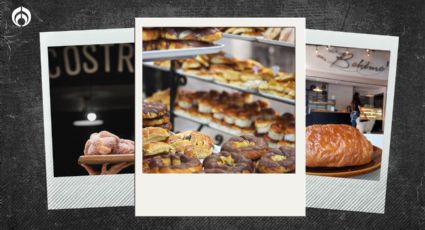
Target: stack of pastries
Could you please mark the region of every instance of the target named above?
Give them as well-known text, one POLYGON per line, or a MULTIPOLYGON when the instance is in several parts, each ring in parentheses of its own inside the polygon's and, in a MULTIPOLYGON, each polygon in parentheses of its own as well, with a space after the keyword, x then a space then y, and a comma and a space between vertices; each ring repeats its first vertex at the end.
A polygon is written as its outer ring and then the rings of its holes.
POLYGON ((242 60, 227 56, 221 52, 221 53, 205 55, 200 55, 192 59, 187 59, 182 61, 181 66, 183 73, 192 75, 209 80, 213 80, 219 83, 228 85, 246 90, 258 91, 262 93, 269 94, 280 97, 291 99, 295 99, 295 77, 294 73, 280 71, 276 69, 264 67, 262 64, 252 59, 248 59, 242 60))
POLYGON ((187 131, 176 134, 173 134, 166 129, 158 127, 148 127, 143 129, 143 172, 148 173, 198 173, 202 171, 202 165, 200 160, 212 154, 213 150, 213 145, 212 140, 209 136, 199 132, 193 131, 187 131))
POLYGON ((148 100, 148 101, 143 102, 143 127, 161 127, 171 131, 172 128, 172 124, 171 124, 167 106, 164 104, 160 102, 152 102, 152 100, 148 100))
POLYGON ((84 155, 100 155, 121 154, 134 154, 134 141, 120 138, 118 136, 107 131, 102 131, 100 132, 91 134, 90 138, 86 142, 84 149, 84 155))
POLYGON ((268 147, 264 139, 250 135, 244 135, 231 138, 223 144, 221 151, 217 153, 213 153, 213 145, 210 137, 199 132, 193 131, 187 131, 176 134, 172 134, 167 130, 157 127, 149 127, 143 129, 143 172, 146 173, 244 173, 282 173, 293 172, 295 169, 295 153, 293 148, 286 147, 274 148, 268 147))
POLYGON ((221 32, 216 28, 211 27, 195 28, 188 28, 178 27, 174 28, 170 27, 157 27, 153 28, 143 28, 143 51, 157 50, 176 49, 189 48, 210 46, 214 42, 220 39, 222 36, 221 32))

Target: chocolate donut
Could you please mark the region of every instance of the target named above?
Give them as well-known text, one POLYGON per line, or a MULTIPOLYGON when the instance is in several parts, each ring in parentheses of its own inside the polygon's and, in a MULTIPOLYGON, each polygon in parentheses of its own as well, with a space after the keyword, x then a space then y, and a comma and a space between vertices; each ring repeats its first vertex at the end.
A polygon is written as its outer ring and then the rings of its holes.
POLYGON ((213 154, 204 159, 203 164, 205 174, 206 173, 251 173, 254 171, 253 162, 249 159, 246 158, 242 155, 238 153, 222 151, 218 154, 213 154))
POLYGON ((157 102, 144 102, 143 105, 143 119, 151 119, 163 116, 164 115, 167 113, 167 109, 165 105, 161 103, 157 102))
POLYGON ((295 167, 295 153, 293 148, 282 147, 278 148, 270 148, 260 159, 257 163, 256 168, 257 172, 262 173, 284 173, 294 171, 295 167))
POLYGON ((222 151, 226 151, 239 153, 243 155, 245 157, 252 160, 255 160, 261 157, 267 150, 268 146, 264 139, 260 138, 250 135, 243 135, 239 137, 233 137, 224 143, 222 147, 222 151))
POLYGON ((198 173, 202 171, 202 164, 197 158, 193 158, 186 155, 182 153, 178 152, 178 153, 159 156, 155 156, 149 160, 149 168, 148 172, 151 173, 198 173))

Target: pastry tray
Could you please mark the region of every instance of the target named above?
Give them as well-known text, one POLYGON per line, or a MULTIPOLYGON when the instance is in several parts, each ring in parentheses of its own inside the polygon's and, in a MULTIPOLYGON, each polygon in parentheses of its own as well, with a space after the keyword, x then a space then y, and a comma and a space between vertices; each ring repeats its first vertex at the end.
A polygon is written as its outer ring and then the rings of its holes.
POLYGON ((108 155, 81 155, 78 160, 78 164, 100 165, 102 164, 109 163, 133 162, 134 162, 135 158, 135 154, 110 154, 108 155))
POLYGON ((294 48, 295 46, 295 44, 290 42, 280 41, 276 40, 266 39, 263 37, 256 37, 256 39, 258 42, 272 45, 288 47, 294 48))
POLYGON ((213 81, 213 77, 202 77, 192 74, 184 72, 184 70, 182 69, 178 69, 176 72, 181 75, 182 75, 193 78, 200 79, 198 80, 208 81, 212 82, 213 81))
POLYGON ((268 98, 277 100, 285 102, 289 104, 295 105, 295 101, 296 100, 287 98, 274 95, 266 93, 260 92, 258 93, 263 96, 268 98))
POLYGON ((180 49, 157 50, 147 51, 143 51, 142 54, 142 58, 143 62, 155 61, 156 60, 168 60, 181 59, 190 58, 194 57, 198 55, 207 54, 217 53, 223 49, 225 45, 216 43, 210 46, 190 48, 180 49))
POLYGON ((227 33, 223 33, 223 37, 227 38, 236 39, 248 41, 255 41, 257 40, 255 36, 246 36, 231 34, 227 33))

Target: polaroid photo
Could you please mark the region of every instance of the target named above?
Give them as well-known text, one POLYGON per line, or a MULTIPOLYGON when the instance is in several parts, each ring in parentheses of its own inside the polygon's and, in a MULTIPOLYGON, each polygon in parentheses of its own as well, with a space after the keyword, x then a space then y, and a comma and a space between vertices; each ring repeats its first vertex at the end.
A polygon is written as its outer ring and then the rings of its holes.
POLYGON ((46 166, 47 192, 48 209, 65 209, 122 206, 134 206, 134 86, 134 29, 129 29, 120 29, 50 32, 40 33, 40 45, 42 80, 46 166))
POLYGON ((306 165, 307 207, 377 213, 384 213, 391 132, 398 46, 398 37, 351 33, 315 30, 307 30, 306 44, 306 165))
POLYGON ((136 58, 136 122, 135 199, 136 216, 305 216, 305 56, 305 18, 136 18, 135 28, 136 58), (255 198, 259 193, 261 198, 255 198))

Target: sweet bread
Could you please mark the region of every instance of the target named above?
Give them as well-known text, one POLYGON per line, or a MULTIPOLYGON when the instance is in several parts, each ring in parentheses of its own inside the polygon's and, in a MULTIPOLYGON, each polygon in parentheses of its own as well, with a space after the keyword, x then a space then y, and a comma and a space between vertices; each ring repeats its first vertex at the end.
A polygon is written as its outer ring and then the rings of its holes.
POLYGON ((264 139, 249 135, 244 135, 237 137, 233 137, 226 141, 222 146, 222 151, 234 152, 239 153, 243 155, 247 158, 253 160, 255 160, 259 158, 264 154, 268 147, 268 146, 264 139))
POLYGON ((238 153, 232 152, 234 153, 223 151, 217 154, 213 154, 204 159, 203 164, 205 174, 206 173, 251 173, 254 171, 253 162, 249 159, 246 158, 242 155, 238 153))
POLYGON ((187 131, 183 132, 170 136, 166 142, 171 145, 179 151, 189 155, 195 156, 200 159, 202 159, 212 154, 213 148, 213 142, 211 138, 207 135, 200 132, 194 131, 187 131))
POLYGON ((164 142, 150 142, 152 143, 144 144, 143 145, 143 155, 145 156, 149 156, 167 153, 173 153, 175 152, 175 148, 171 145, 164 142))
POLYGON ((280 148, 270 148, 260 159, 256 164, 256 168, 257 172, 264 173, 284 173, 293 171, 295 168, 295 154, 294 150, 288 148, 282 147, 280 148))
POLYGON ((178 153, 160 156, 156 156, 149 160, 149 173, 198 173, 202 171, 202 165, 200 161, 196 158, 190 157, 182 153, 176 152, 178 153))
POLYGON ((166 141, 166 140, 170 135, 169 131, 166 129, 158 127, 146 127, 148 128, 143 128, 143 145, 148 144, 153 142, 157 142, 166 141))
POLYGON ((306 163, 307 167, 341 167, 363 165, 372 161, 373 157, 373 146, 359 130, 348 125, 326 124, 328 125, 314 125, 306 127, 306 163))

